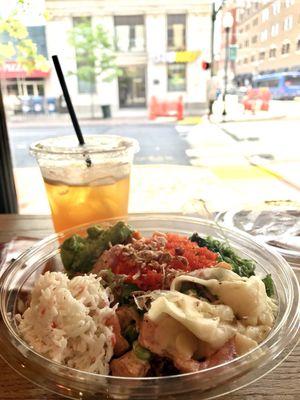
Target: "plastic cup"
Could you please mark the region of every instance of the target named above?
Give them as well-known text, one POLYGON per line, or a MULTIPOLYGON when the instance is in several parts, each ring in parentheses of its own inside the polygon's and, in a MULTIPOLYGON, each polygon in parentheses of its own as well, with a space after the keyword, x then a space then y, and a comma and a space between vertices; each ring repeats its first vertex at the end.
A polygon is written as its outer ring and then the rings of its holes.
POLYGON ((37 160, 43 177, 52 214, 54 225, 56 232, 85 223, 128 215, 129 188, 130 184, 130 176, 134 155, 139 149, 138 141, 126 137, 103 135, 85 136, 85 145, 79 146, 76 136, 65 136, 46 139, 32 144, 30 150, 37 160))

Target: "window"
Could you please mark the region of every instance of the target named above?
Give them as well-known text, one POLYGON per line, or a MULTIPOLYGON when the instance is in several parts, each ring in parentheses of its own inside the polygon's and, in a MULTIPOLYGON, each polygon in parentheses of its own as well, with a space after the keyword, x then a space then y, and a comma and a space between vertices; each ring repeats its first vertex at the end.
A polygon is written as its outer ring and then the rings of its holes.
POLYGON ((261 51, 259 54, 259 60, 264 60, 265 58, 265 51, 261 51))
POLYGON ((286 8, 290 7, 290 6, 294 5, 295 1, 296 0, 285 0, 285 4, 286 8))
POLYGON ((245 47, 248 47, 249 45, 249 40, 246 40, 245 43, 245 47))
POLYGON ((283 43, 281 50, 281 54, 288 54, 290 51, 290 43, 283 43))
POLYGON ((257 42, 257 40, 258 38, 256 34, 255 36, 253 36, 251 40, 252 44, 258 43, 257 42))
POLYGON ((269 8, 266 8, 262 10, 262 22, 264 22, 268 20, 269 18, 269 8))
POLYGON ((145 40, 144 17, 141 15, 136 15, 134 16, 115 16, 114 21, 115 26, 116 42, 116 46, 118 51, 125 52, 143 52, 145 49, 145 40))
POLYGON ((250 29, 250 25, 248 23, 245 28, 246 31, 250 29))
POLYGON ((260 39, 262 42, 267 40, 268 36, 268 30, 266 29, 262 31, 260 35, 260 39))
POLYGON ((280 0, 278 0, 274 2, 272 6, 273 8, 273 15, 278 15, 280 12, 281 4, 280 0))
POLYGON ((244 64, 247 64, 248 62, 248 58, 244 58, 244 64))
POLYGON ((293 16, 291 15, 287 17, 284 20, 284 30, 287 31, 291 29, 292 29, 293 23, 293 16))
POLYGON ((296 47, 297 51, 300 51, 300 38, 299 40, 298 38, 296 47))
POLYGON ((168 50, 184 50, 186 46, 186 16, 183 14, 176 14, 172 15, 167 15, 167 44, 168 50))
POLYGON ((254 26, 258 25, 258 17, 254 19, 252 23, 253 27, 254 26))
POLYGON ((285 77, 285 85, 288 86, 300 86, 300 76, 296 76, 288 75, 285 77))
POLYGON ((273 25, 272 24, 271 31, 271 36, 273 37, 278 35, 279 31, 279 24, 277 23, 273 25))
POLYGON ((186 89, 186 64, 183 64, 176 63, 172 64, 168 64, 167 67, 168 90, 170 92, 181 91, 185 91, 186 89))
POLYGON ((251 57, 251 62, 254 62, 255 60, 255 56, 253 54, 251 57))
POLYGON ((261 79, 263 80, 259 80, 254 83, 254 87, 269 87, 271 88, 278 87, 279 81, 278 79, 261 79))
POLYGON ((300 86, 300 77, 298 76, 289 76, 289 75, 285 77, 285 85, 288 86, 300 86))
POLYGON ((275 58, 276 56, 276 48, 271 48, 269 51, 269 58, 275 58))
MULTIPOLYGON (((83 94, 96 93, 96 79, 94 75, 91 79, 92 80, 85 80, 77 76, 78 89, 78 93, 83 94)), ((89 17, 74 17, 73 20, 73 26, 75 27, 81 24, 82 24, 86 23, 91 24, 91 18, 89 17)), ((82 67, 83 67, 87 64, 83 62, 78 60, 78 56, 79 54, 76 50, 76 62, 77 70, 82 67)), ((82 56, 81 53, 80 56, 82 56)))

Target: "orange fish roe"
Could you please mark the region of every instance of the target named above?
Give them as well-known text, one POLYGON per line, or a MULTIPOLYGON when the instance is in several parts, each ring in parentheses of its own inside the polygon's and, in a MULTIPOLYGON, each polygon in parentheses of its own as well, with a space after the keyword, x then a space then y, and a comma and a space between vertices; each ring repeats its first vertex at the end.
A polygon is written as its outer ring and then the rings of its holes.
POLYGON ((171 255, 180 255, 186 258, 189 264, 188 269, 191 271, 202 268, 205 268, 213 266, 217 264, 218 255, 205 247, 199 247, 196 243, 192 242, 186 237, 171 233, 166 234, 167 240, 167 244, 166 242, 165 250, 169 251, 171 255))

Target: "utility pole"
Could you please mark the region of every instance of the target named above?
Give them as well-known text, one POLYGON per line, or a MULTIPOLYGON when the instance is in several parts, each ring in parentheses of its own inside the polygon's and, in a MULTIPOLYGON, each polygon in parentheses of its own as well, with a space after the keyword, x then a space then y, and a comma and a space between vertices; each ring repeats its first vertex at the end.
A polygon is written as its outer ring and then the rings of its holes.
POLYGON ((210 68, 211 76, 215 75, 214 74, 214 43, 215 27, 215 23, 218 12, 221 10, 224 4, 225 0, 222 0, 218 6, 216 6, 216 2, 214 0, 212 3, 211 25, 211 70, 210 68))

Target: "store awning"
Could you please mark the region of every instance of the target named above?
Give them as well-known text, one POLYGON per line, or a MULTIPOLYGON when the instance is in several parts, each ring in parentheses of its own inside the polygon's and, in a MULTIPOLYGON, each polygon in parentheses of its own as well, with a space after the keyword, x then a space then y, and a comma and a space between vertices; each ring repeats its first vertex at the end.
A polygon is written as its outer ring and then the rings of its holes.
POLYGON ((22 68, 17 62, 13 61, 6 61, 3 66, 0 66, 0 79, 26 78, 44 78, 48 76, 50 72, 50 68, 48 71, 36 70, 34 70, 29 72, 22 68))

